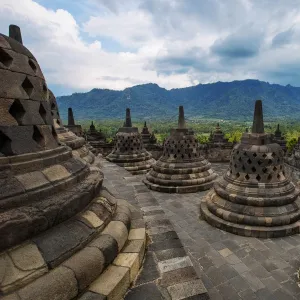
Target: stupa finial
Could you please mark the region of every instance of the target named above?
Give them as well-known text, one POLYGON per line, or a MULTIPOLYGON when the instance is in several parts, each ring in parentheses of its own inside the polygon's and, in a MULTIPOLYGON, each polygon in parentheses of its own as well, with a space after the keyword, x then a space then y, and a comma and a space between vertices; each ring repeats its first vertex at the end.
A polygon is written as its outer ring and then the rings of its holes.
POLYGON ((185 119, 184 114, 184 110, 183 106, 179 106, 179 112, 178 125, 178 129, 185 129, 186 127, 185 119))
POLYGON ((263 117, 262 102, 261 100, 257 100, 255 103, 254 119, 253 120, 252 133, 264 133, 264 126, 263 117))
POLYGON ((132 127, 131 117, 130 110, 129 108, 126 108, 126 117, 124 125, 124 127, 132 127))
POLYGON ((22 44, 23 44, 22 39, 21 31, 19 26, 15 25, 13 25, 13 24, 9 26, 9 37, 12 38, 22 44))
POLYGON ((68 109, 68 126, 72 126, 76 124, 75 123, 73 112, 71 107, 69 108, 68 109))
POLYGON ((147 127, 146 120, 144 123, 144 127, 147 127))

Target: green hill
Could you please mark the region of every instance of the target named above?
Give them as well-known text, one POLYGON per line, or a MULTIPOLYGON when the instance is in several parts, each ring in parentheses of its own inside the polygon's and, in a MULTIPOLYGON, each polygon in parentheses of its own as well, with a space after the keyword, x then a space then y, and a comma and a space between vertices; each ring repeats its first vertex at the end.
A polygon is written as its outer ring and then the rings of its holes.
POLYGON ((75 115, 76 120, 80 120, 123 119, 125 114, 125 107, 131 108, 132 115, 135 120, 153 120, 157 119, 170 120, 177 117, 177 110, 179 105, 184 105, 186 115, 189 119, 198 118, 224 119, 239 120, 248 120, 252 118, 254 104, 255 100, 259 99, 263 100, 265 119, 300 119, 300 87, 285 86, 249 79, 249 80, 226 82, 219 82, 208 84, 200 84, 196 86, 178 89, 167 90, 158 86, 157 84, 149 84, 139 85, 119 91, 104 89, 94 89, 86 93, 75 93, 69 96, 62 96, 57 98, 58 103, 62 117, 66 121, 68 107, 72 107, 75 115))

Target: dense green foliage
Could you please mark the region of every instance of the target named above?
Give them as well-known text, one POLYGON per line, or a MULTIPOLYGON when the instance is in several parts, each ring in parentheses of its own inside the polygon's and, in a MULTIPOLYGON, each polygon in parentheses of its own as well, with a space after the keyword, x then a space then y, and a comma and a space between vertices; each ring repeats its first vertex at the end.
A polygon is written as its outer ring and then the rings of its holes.
POLYGON ((187 88, 167 90, 155 84, 147 84, 135 86, 121 91, 94 89, 86 93, 76 93, 70 96, 57 97, 61 115, 66 120, 67 108, 72 106, 76 120, 86 120, 119 119, 124 117, 126 106, 131 108, 133 120, 145 120, 149 121, 160 120, 170 121, 176 119, 179 104, 184 105, 187 118, 191 121, 195 120, 204 119, 247 120, 251 120, 253 112, 254 101, 258 99, 262 99, 264 108, 265 120, 271 120, 278 119, 282 120, 291 119, 300 120, 300 88, 288 85, 284 86, 263 82, 256 80, 243 80, 245 81, 221 82, 209 84, 201 84, 187 88))
MULTIPOLYGON (((252 122, 226 121, 222 120, 220 123, 221 128, 229 142, 239 142, 243 133, 248 127, 251 131, 252 122)), ((187 123, 188 127, 189 128, 193 129, 199 142, 203 143, 207 143, 211 132, 215 130, 217 120, 208 119, 206 120, 200 120, 187 123)), ((300 136, 300 122, 289 122, 287 121, 280 124, 280 130, 282 131, 282 135, 286 138, 288 149, 291 150, 300 136)), ((171 128, 176 128, 178 124, 174 121, 172 122, 160 121, 146 123, 150 131, 154 132, 159 143, 162 143, 165 138, 169 135, 171 128)), ((121 126, 123 125, 123 121, 119 120, 105 120, 97 121, 93 121, 97 130, 102 130, 108 138, 108 141, 111 141, 113 137, 121 126)), ((278 124, 274 121, 272 122, 265 122, 265 131, 269 133, 274 133, 278 124)), ((83 127, 84 131, 88 130, 91 121, 81 121, 80 123, 83 127)), ((134 126, 138 127, 140 132, 144 124, 143 122, 134 122, 134 126)))

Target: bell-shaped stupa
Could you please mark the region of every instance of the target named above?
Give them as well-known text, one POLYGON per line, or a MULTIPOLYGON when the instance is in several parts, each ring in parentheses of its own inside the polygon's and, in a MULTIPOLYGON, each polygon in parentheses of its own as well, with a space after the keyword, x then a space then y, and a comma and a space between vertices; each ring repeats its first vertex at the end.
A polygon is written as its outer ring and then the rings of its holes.
POLYGON ((91 164, 100 164, 95 160, 95 156, 88 148, 85 139, 76 135, 76 134, 64 127, 60 116, 56 99, 54 95, 50 89, 49 92, 49 100, 51 108, 51 113, 53 120, 53 124, 60 142, 72 148, 73 155, 79 157, 83 159, 87 162, 91 164))
POLYGON ((183 193, 194 192, 209 189, 212 185, 217 176, 212 170, 209 162, 200 155, 200 146, 192 130, 186 128, 183 106, 179 106, 179 111, 178 128, 172 129, 169 137, 165 140, 164 145, 163 153, 159 160, 152 166, 152 170, 146 175, 146 179, 144 181, 148 188, 156 191, 172 193, 183 193))
POLYGON ((281 146, 284 151, 288 150, 287 149, 286 144, 286 142, 283 136, 282 137, 282 132, 281 132, 279 124, 277 124, 277 127, 273 137, 273 142, 277 143, 281 146))
POLYGON ((131 117, 129 107, 126 110, 126 118, 123 127, 119 128, 118 132, 115 137, 115 143, 114 147, 112 151, 106 158, 108 160, 115 163, 120 166, 124 167, 125 169, 133 174, 143 174, 147 172, 155 161, 150 153, 146 151, 143 144, 142 139, 137 127, 132 127, 131 117))
POLYGON ((299 226, 300 212, 299 207, 300 203, 298 198, 299 192, 286 176, 284 168, 284 154, 282 148, 277 143, 273 143, 272 139, 272 135, 264 132, 264 128, 262 103, 259 99, 255 104, 254 120, 253 122, 252 133, 244 133, 241 142, 234 147, 231 155, 231 159, 228 171, 214 184, 214 188, 204 197, 201 203, 201 213, 204 219, 212 225, 235 234, 254 237, 267 238, 284 236, 299 233, 299 226))
MULTIPOLYGON (((59 136, 63 131, 54 96, 48 89, 44 77, 37 61, 28 49, 23 46, 20 29, 16 26, 10 26, 10 37, 0 34, 0 299, 38 299, 42 300, 59 299, 102 299, 111 298, 112 292, 104 286, 107 281, 107 269, 111 278, 120 274, 115 272, 116 266, 110 267, 128 239, 130 227, 131 214, 129 206, 126 201, 118 201, 103 185, 103 175, 98 167, 89 165, 80 155, 74 155, 74 144, 82 148, 81 139, 69 133, 62 137, 63 143, 59 141, 59 136)), ((121 267, 127 271, 122 280, 122 288, 113 293, 122 299, 134 276, 129 275, 129 270, 121 267)), ((134 264, 139 268, 140 263, 138 258, 134 264)))

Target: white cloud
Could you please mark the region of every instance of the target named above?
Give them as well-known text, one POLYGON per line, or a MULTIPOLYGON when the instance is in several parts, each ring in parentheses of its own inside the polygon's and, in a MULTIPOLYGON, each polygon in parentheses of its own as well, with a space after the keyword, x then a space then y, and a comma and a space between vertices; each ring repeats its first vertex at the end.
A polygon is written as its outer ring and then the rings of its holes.
POLYGON ((24 44, 30 49, 39 61, 49 86, 61 85, 70 90, 78 91, 100 88, 122 89, 136 84, 154 82, 165 88, 182 87, 200 83, 236 80, 254 78, 285 84, 289 83, 300 86, 299 76, 293 76, 300 68, 300 20, 299 1, 288 0, 284 1, 278 0, 253 1, 247 0, 213 0, 207 1, 191 0, 187 1, 173 0, 131 0, 126 2, 113 0, 88 0, 85 5, 90 5, 83 23, 79 23, 75 15, 70 14, 62 1, 60 9, 54 10, 44 7, 33 0, 0 0, 0 32, 5 34, 8 30, 8 25, 12 23, 19 25, 22 30, 24 44), (115 43, 113 49, 107 48, 107 39, 115 43))

